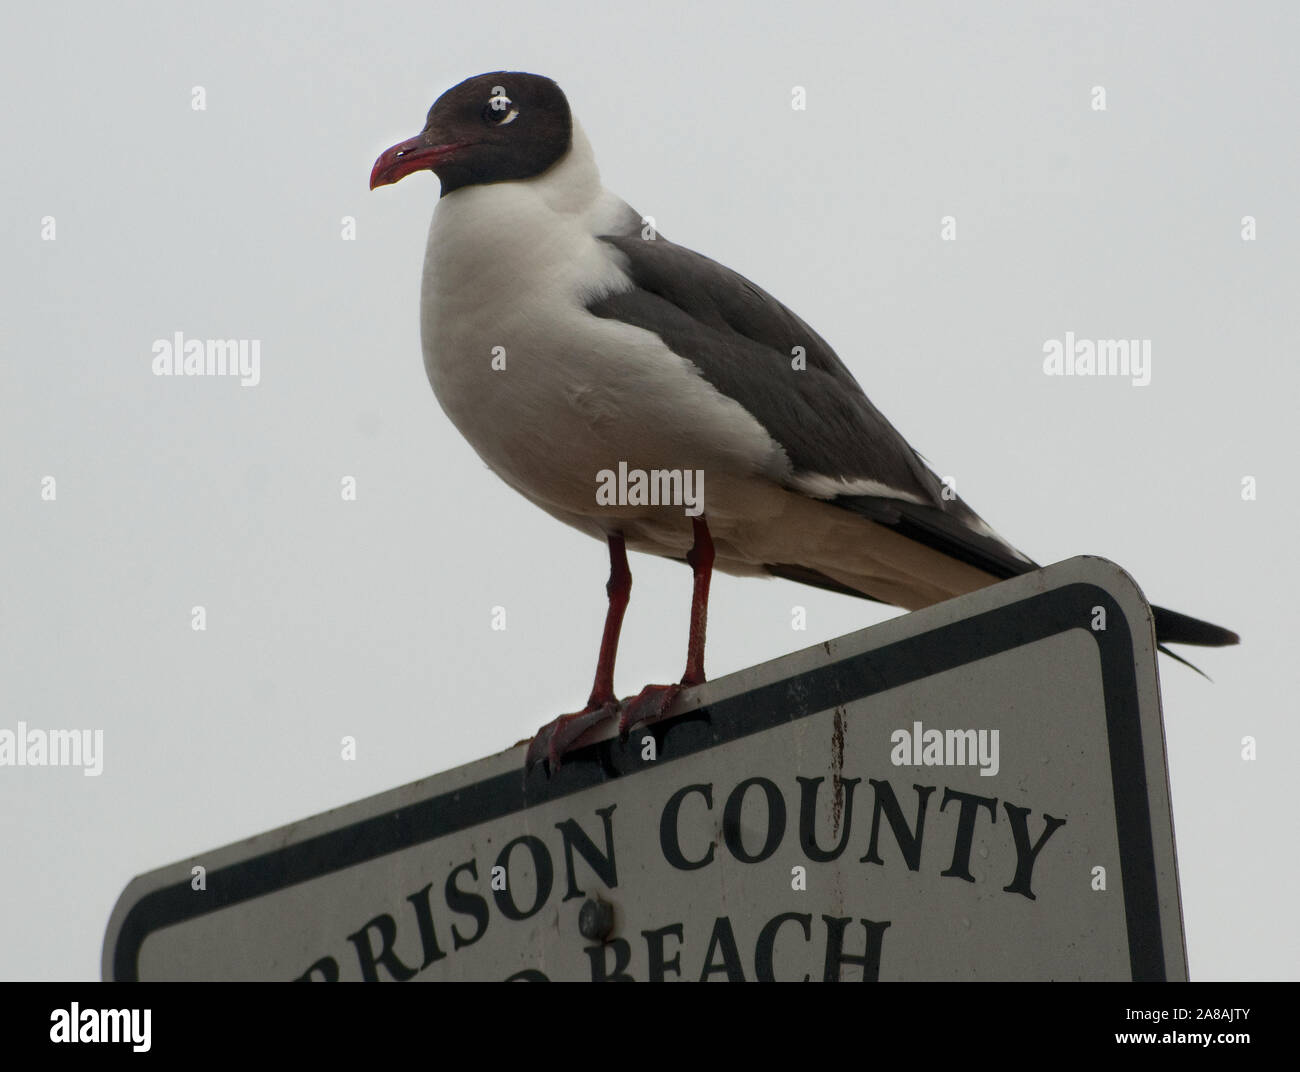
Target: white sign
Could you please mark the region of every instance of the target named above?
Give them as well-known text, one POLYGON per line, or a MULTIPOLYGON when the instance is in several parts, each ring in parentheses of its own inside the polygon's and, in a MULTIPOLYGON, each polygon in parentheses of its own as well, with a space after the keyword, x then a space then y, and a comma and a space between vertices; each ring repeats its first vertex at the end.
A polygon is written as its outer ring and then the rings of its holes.
POLYGON ((127 887, 111 918, 102 959, 105 979, 447 980, 452 979, 1177 980, 1186 972, 1150 608, 1126 573, 1102 559, 1077 558, 704 685, 690 693, 680 715, 620 741, 609 731, 571 755, 557 774, 523 771, 524 746, 138 878, 127 887))

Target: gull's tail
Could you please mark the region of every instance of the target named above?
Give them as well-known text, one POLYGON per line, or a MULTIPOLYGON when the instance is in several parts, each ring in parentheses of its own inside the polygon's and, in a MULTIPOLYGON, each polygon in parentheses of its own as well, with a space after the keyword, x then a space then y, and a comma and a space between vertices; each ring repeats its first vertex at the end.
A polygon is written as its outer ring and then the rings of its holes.
MULTIPOLYGON (((1030 572, 1040 567, 1001 538, 959 500, 948 502, 939 507, 874 496, 845 496, 831 502, 942 554, 982 571, 995 580, 1004 580, 1030 572)), ((1167 648, 1168 643, 1216 647, 1239 644, 1237 633, 1208 622, 1152 605, 1158 649, 1203 674, 1198 668, 1167 648)), ((818 571, 788 566, 768 567, 770 573, 806 583, 874 598, 867 593, 830 580, 818 571)))

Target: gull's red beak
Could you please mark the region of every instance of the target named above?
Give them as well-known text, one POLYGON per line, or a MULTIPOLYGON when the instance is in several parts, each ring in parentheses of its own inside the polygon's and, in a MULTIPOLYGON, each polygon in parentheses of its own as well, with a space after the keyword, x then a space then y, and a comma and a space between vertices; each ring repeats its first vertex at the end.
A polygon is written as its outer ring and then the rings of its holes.
POLYGON ((456 151, 466 147, 468 143, 460 142, 438 144, 433 141, 430 132, 426 131, 415 137, 395 145, 383 152, 375 162, 370 179, 370 188, 396 183, 408 174, 420 170, 436 170, 439 163, 456 151))

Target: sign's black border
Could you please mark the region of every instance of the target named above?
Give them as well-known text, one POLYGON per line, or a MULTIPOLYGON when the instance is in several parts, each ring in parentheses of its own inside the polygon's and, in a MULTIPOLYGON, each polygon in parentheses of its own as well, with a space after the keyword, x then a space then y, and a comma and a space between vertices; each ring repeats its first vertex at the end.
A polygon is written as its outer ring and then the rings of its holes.
MULTIPOLYGON (((1080 581, 719 701, 648 730, 658 738, 658 765, 1080 627, 1096 640, 1100 657, 1132 979, 1137 982, 1166 980, 1158 889, 1133 644, 1129 624, 1117 601, 1103 588, 1080 581), (1086 627, 1098 605, 1106 609, 1106 629, 1095 631, 1086 627)), ((146 938, 157 930, 559 798, 644 771, 639 745, 623 744, 616 737, 573 752, 557 774, 508 772, 210 872, 204 897, 195 897, 187 879, 144 895, 124 916, 113 954, 113 979, 134 982, 138 977, 138 954, 146 938)))

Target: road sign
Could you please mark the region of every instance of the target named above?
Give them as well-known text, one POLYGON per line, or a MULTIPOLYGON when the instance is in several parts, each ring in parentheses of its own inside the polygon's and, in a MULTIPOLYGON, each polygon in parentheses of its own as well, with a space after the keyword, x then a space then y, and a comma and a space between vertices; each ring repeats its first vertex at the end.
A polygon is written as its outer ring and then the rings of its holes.
POLYGON ((677 716, 620 741, 607 729, 571 756, 557 774, 523 773, 523 746, 137 878, 126 888, 111 917, 102 958, 105 979, 502 979, 1175 980, 1187 977, 1150 607, 1125 572, 1100 558, 1078 558, 708 683, 691 692, 677 716))

